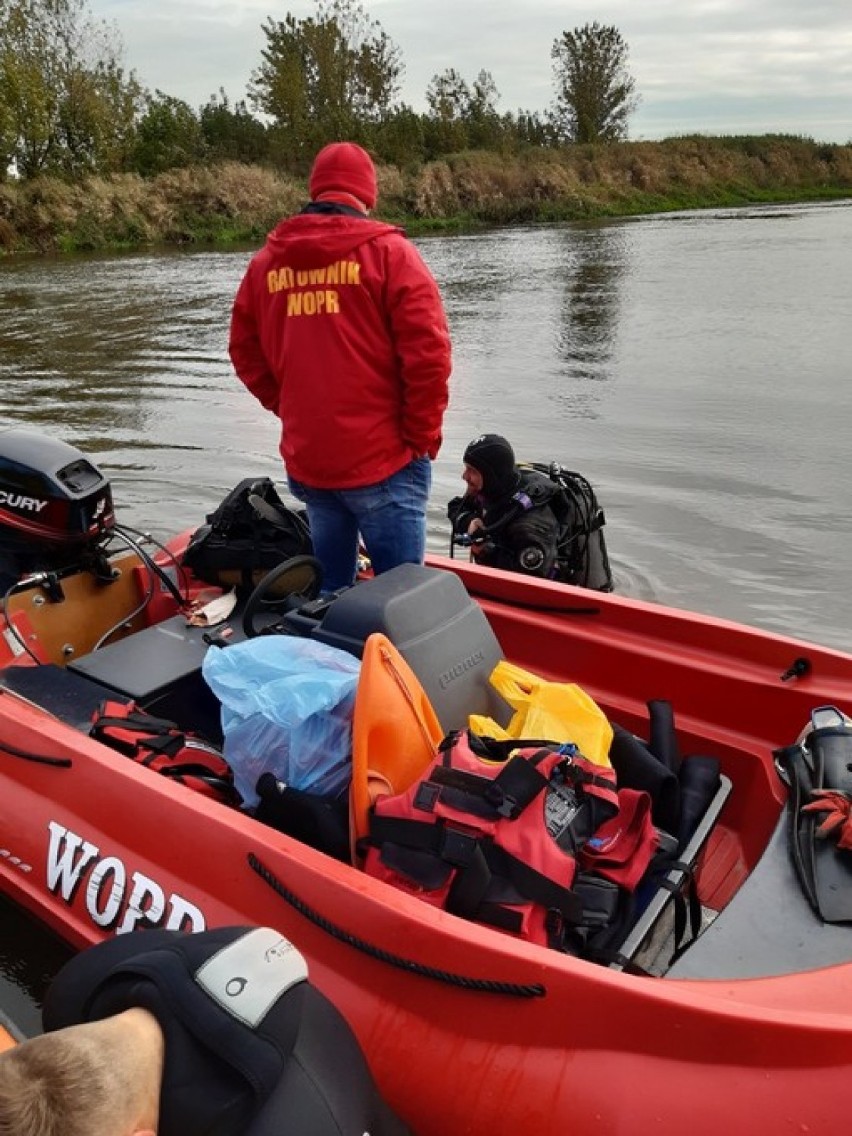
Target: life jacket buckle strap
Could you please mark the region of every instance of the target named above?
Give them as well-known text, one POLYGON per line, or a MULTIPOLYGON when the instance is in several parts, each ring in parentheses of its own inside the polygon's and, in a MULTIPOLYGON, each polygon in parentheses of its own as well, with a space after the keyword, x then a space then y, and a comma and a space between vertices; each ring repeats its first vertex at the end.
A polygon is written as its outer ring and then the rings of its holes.
POLYGON ((439 786, 430 781, 425 781, 418 786, 413 803, 413 807, 418 810, 429 813, 434 812, 435 807, 439 799, 441 790, 439 786))
MULTIPOLYGON (((484 792, 484 797, 500 816, 507 819, 517 819, 533 800, 547 787, 548 781, 538 770, 535 763, 515 753, 507 762, 496 778, 487 785, 484 792)), ((546 756, 549 751, 543 750, 540 756, 546 756)))

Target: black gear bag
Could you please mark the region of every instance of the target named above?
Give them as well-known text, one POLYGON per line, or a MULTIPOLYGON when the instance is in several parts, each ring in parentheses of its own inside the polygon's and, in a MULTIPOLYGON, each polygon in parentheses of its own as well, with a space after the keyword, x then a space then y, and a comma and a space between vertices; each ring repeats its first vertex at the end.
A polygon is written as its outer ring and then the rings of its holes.
POLYGON ((198 579, 227 588, 249 591, 274 567, 291 557, 313 554, 313 548, 306 516, 286 506, 281 500, 270 478, 250 478, 242 481, 228 493, 216 510, 207 516, 207 523, 192 533, 182 561, 198 579))

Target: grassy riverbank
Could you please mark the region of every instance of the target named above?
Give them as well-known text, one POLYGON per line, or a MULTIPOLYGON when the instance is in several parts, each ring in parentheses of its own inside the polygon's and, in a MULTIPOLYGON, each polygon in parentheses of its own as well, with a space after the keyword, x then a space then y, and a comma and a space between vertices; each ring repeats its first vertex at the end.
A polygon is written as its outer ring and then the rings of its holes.
MULTIPOLYGON (((783 136, 714 138, 697 136, 660 141, 531 150, 525 154, 463 153, 411 169, 379 166, 380 200, 376 215, 405 225, 410 233, 491 225, 614 217, 692 208, 852 197, 852 145, 820 144, 807 139, 783 136)), ((307 197, 306 182, 260 167, 228 163, 217 166, 175 170, 147 179, 128 174, 89 178, 73 184, 50 178, 0 183, 0 251, 14 253, 125 249, 159 245, 222 245, 259 241, 280 217, 300 207, 307 197)))

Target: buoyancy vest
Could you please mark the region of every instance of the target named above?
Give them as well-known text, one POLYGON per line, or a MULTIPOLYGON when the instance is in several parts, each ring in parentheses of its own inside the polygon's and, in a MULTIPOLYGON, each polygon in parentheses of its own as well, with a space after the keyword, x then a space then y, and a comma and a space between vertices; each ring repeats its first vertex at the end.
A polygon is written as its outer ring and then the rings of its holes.
POLYGON ((174 722, 156 717, 140 709, 133 701, 123 702, 106 700, 93 714, 90 736, 151 769, 207 796, 231 805, 240 805, 241 799, 234 785, 233 772, 219 750, 205 740, 179 728, 174 722))
POLYGON ((560 526, 556 558, 555 578, 564 582, 604 591, 613 591, 613 581, 603 532, 605 516, 593 488, 586 478, 553 462, 548 465, 533 463, 519 466, 522 490, 516 495, 519 499, 527 498, 532 508, 545 501, 553 512, 560 526))
POLYGON ((496 742, 466 732, 452 732, 440 745, 438 757, 419 780, 399 795, 379 797, 371 811, 365 871, 450 912, 500 928, 532 942, 562 948, 567 927, 583 922, 583 903, 571 889, 576 870, 576 852, 605 819, 618 812, 614 772, 589 763, 572 745, 560 746, 520 741, 496 742))

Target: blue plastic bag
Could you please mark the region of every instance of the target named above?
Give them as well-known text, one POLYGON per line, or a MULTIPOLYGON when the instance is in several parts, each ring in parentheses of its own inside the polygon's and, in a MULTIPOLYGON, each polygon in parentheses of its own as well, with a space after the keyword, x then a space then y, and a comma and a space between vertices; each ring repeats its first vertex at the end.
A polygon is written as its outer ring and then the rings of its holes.
POLYGON ((266 771, 293 788, 320 794, 336 795, 345 788, 351 777, 351 728, 360 661, 349 653, 311 639, 288 636, 263 636, 207 652, 202 667, 203 677, 222 704, 224 756, 233 769, 236 786, 248 807, 258 804, 257 780, 266 771))

